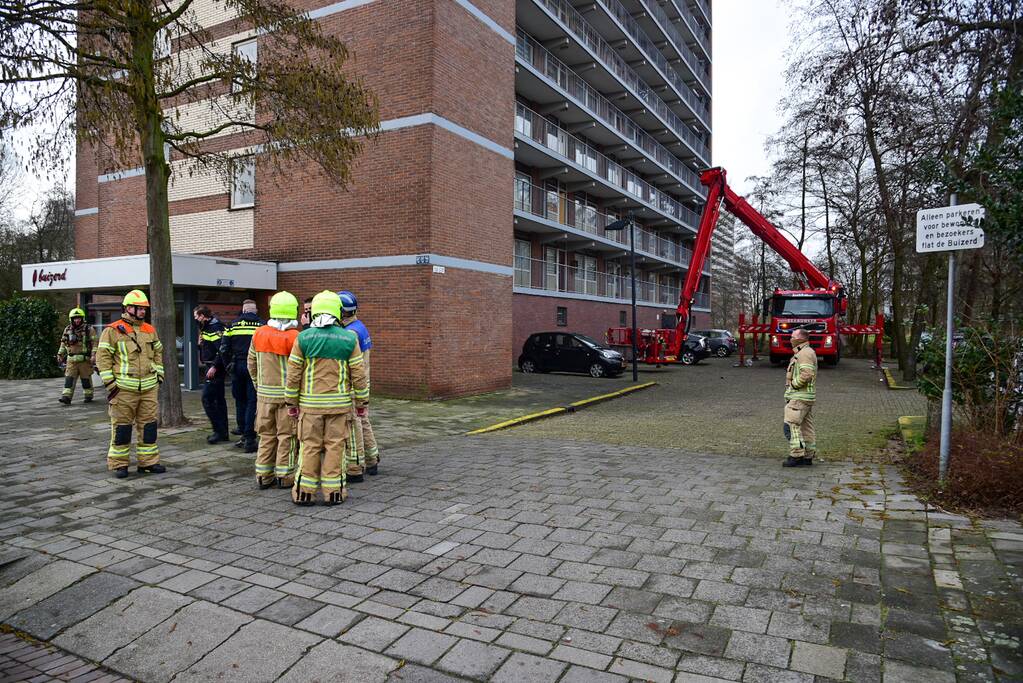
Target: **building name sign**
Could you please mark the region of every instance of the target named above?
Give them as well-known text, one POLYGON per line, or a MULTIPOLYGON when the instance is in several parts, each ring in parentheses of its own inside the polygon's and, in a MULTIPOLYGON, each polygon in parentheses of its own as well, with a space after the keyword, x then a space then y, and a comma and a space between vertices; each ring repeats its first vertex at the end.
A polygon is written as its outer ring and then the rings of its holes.
POLYGON ((67 282, 68 269, 66 267, 61 271, 48 271, 41 268, 37 268, 32 270, 32 288, 44 286, 52 287, 57 282, 67 282))

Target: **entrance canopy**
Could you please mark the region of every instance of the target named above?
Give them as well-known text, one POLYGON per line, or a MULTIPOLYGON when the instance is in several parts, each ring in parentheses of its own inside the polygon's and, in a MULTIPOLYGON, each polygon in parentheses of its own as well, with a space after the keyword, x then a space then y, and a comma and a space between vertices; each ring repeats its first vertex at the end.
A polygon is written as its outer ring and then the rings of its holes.
MULTIPOLYGON (((149 254, 138 255, 82 260, 28 264, 22 265, 22 290, 28 292, 61 290, 92 291, 111 290, 118 291, 135 287, 147 287, 150 282, 149 254)), ((177 287, 221 288, 251 290, 275 290, 277 285, 277 264, 269 262, 186 254, 173 254, 173 284, 177 287)))

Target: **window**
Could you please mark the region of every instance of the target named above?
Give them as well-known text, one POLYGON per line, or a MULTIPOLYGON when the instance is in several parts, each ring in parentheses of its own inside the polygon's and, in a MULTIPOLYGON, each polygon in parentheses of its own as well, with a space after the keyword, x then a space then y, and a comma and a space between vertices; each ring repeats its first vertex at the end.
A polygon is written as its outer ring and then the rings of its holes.
POLYGON ((619 327, 623 327, 627 326, 627 314, 625 310, 620 310, 619 317, 619 327))
POLYGON ((591 256, 578 255, 574 274, 575 280, 575 290, 577 293, 596 294, 597 285, 596 258, 591 256))
POLYGON ((170 31, 166 26, 158 31, 154 38, 153 56, 155 60, 160 60, 169 56, 171 52, 172 47, 170 31))
POLYGON ((556 326, 567 326, 567 307, 556 307, 556 326))
POLYGON ((531 287, 531 245, 529 241, 516 239, 514 247, 514 285, 521 287, 531 287))
POLYGON ((250 155, 239 158, 233 161, 231 184, 230 209, 253 208, 255 201, 255 157, 250 155))
POLYGON ((544 289, 552 291, 561 291, 560 272, 560 265, 564 258, 564 252, 553 247, 545 247, 544 252, 544 289))
MULTIPOLYGON (((236 57, 253 65, 257 64, 257 40, 255 38, 245 41, 232 44, 232 51, 236 57)), ((232 93, 240 92, 243 87, 241 82, 235 80, 232 84, 232 93)))
POLYGON ((515 209, 532 213, 532 198, 530 178, 523 174, 517 172, 515 180, 515 209))

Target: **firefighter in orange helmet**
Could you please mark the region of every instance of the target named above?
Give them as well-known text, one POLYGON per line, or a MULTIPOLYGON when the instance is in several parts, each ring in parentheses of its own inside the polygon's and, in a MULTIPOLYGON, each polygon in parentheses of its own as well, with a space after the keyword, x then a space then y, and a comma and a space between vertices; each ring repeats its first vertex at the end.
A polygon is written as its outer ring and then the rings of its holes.
POLYGON ((148 299, 142 291, 136 289, 129 292, 122 301, 122 318, 105 328, 99 340, 96 357, 100 377, 107 389, 111 427, 111 437, 107 457, 108 468, 120 479, 128 476, 133 426, 137 431, 136 453, 139 473, 162 473, 167 470, 160 464, 157 443, 157 430, 158 388, 164 377, 163 347, 154 328, 145 321, 150 308, 148 299))

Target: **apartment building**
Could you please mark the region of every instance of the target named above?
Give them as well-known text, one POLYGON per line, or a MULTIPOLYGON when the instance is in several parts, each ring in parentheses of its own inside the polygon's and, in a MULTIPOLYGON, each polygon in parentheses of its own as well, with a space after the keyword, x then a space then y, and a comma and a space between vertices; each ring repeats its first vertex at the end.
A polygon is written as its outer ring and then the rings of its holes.
MULTIPOLYGON (((367 143, 349 188, 341 189, 302 165, 277 174, 228 130, 217 143, 221 149, 238 148, 239 160, 232 183, 195 171, 188 160, 172 156, 171 216, 172 252, 190 260, 189 281, 175 282, 180 299, 184 356, 190 349, 189 306, 209 302, 227 312, 246 296, 265 301, 274 286, 305 297, 323 289, 351 289, 359 295, 362 316, 374 333, 374 387, 387 393, 419 397, 457 396, 507 387, 522 340, 532 332, 559 327, 601 337, 606 327, 629 323, 628 233, 604 231, 605 224, 632 211, 636 217, 637 289, 641 326, 671 326, 704 196, 695 171, 710 164, 710 6, 708 0, 414 0, 294 0, 329 32, 346 41, 354 56, 351 67, 380 98, 381 134, 367 143), (250 282, 215 276, 218 269, 264 271, 267 263, 277 272, 250 282)), ((147 284, 96 265, 95 259, 146 254, 144 175, 139 168, 115 168, 96 151, 79 144, 77 163, 76 260, 65 268, 91 268, 83 298, 100 318, 115 313, 112 291, 147 284)), ((258 63, 260 40, 219 1, 195 0, 193 8, 216 40, 210 49, 233 50, 258 63)), ((177 122, 211 116, 211 107, 193 106, 173 114, 177 122)), ((709 311, 709 272, 696 301, 698 319, 709 311)), ((56 285, 75 289, 73 276, 56 285)))

